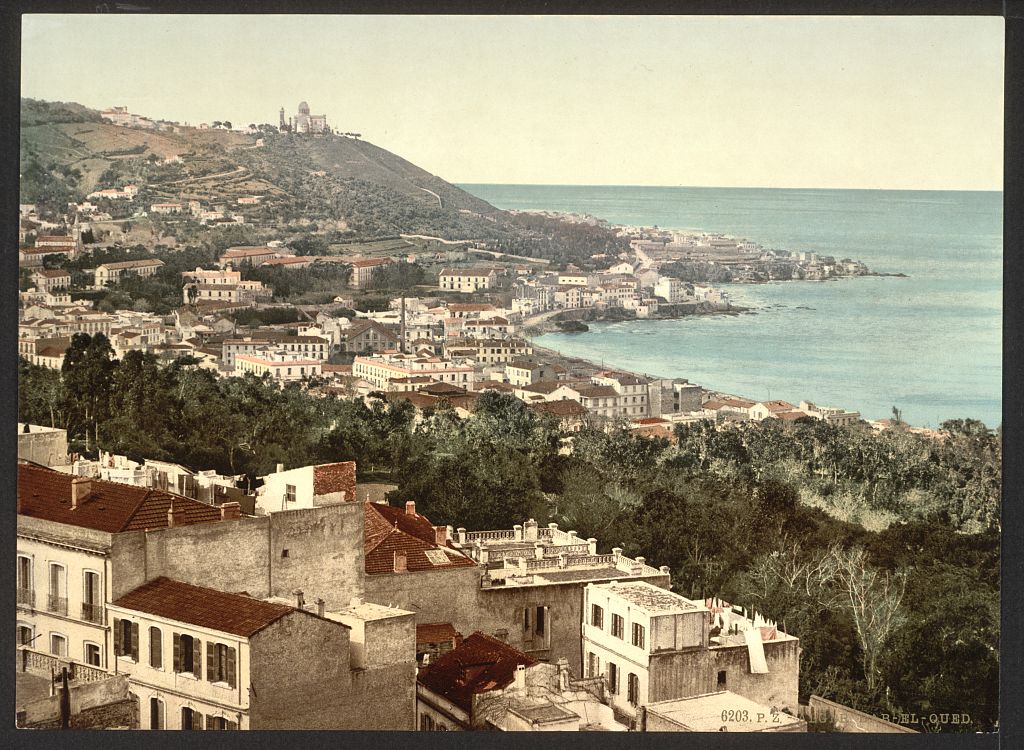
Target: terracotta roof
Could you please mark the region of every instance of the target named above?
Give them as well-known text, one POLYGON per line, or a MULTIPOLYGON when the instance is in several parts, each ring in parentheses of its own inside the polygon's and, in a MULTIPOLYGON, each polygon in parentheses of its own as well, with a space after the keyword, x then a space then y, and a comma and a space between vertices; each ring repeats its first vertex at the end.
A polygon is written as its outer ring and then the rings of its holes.
POLYGON ((573 388, 580 396, 588 398, 594 398, 609 397, 613 398, 619 396, 618 392, 611 386, 593 385, 586 385, 573 388))
POLYGON ((427 408, 436 406, 440 399, 431 395, 414 391, 408 391, 406 392, 389 392, 385 393, 386 400, 390 402, 405 401, 409 402, 419 409, 427 408))
POLYGON ((529 666, 538 663, 526 654, 493 637, 477 631, 464 640, 458 647, 440 656, 437 661, 420 670, 417 676, 417 682, 434 693, 450 701, 467 712, 472 712, 473 695, 507 687, 514 679, 518 664, 529 666))
POLYGON ((563 399, 549 402, 530 403, 530 408, 559 417, 578 416, 586 414, 587 410, 579 402, 574 399, 563 399))
POLYGON ((424 393, 441 396, 461 395, 467 393, 466 389, 450 383, 439 382, 421 387, 419 390, 424 393))
POLYGON ((70 272, 60 269, 44 269, 37 271, 32 274, 49 278, 66 277, 70 277, 70 272))
POLYGON ((162 617, 184 623, 244 637, 250 637, 268 625, 296 610, 290 606, 263 601, 241 594, 234 594, 189 584, 163 577, 157 577, 112 602, 116 606, 162 617))
POLYGON ((351 461, 326 464, 313 466, 313 495, 321 495, 338 492, 345 492, 345 498, 349 500, 355 500, 356 470, 356 463, 351 461))
POLYGON ((461 639, 461 634, 449 623, 429 623, 416 625, 416 644, 453 642, 457 639, 461 639))
POLYGON ((168 511, 173 503, 175 511, 182 513, 175 523, 189 524, 218 521, 222 518, 220 509, 185 497, 158 490, 95 479, 91 479, 91 490, 75 510, 71 508, 72 475, 21 462, 18 466, 18 514, 112 533, 168 527, 168 511))
POLYGON ((140 260, 135 260, 101 264, 98 268, 115 269, 121 269, 138 268, 154 266, 164 266, 163 260, 155 259, 142 259, 140 260))
POLYGON ((634 424, 643 425, 653 425, 668 424, 669 420, 657 417, 648 417, 646 418, 641 418, 632 420, 634 424))
POLYGON ((411 572, 476 566, 476 562, 455 550, 450 541, 443 547, 447 563, 436 564, 425 554, 429 551, 443 549, 436 542, 434 527, 427 518, 417 513, 409 514, 403 509, 389 505, 365 502, 364 507, 364 526, 365 570, 369 574, 394 573, 394 552, 406 552, 406 569, 411 572))
POLYGON ((263 246, 236 246, 227 249, 221 257, 231 258, 236 257, 244 257, 268 254, 274 255, 278 252, 274 248, 263 246))
POLYGON ((770 411, 775 412, 785 412, 792 411, 796 409, 794 405, 788 402, 780 400, 773 400, 769 401, 759 402, 770 411))
POLYGON ((774 416, 785 421, 794 421, 801 418, 810 416, 803 411, 797 410, 792 411, 776 412, 774 416))

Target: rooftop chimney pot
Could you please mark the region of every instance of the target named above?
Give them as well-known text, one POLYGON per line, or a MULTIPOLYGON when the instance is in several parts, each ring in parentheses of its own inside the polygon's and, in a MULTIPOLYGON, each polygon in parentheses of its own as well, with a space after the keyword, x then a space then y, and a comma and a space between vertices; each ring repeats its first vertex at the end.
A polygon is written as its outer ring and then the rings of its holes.
POLYGON ((405 551, 394 551, 394 572, 407 572, 407 556, 405 551))
POLYGON ((284 471, 284 464, 282 463, 277 463, 276 466, 276 473, 280 473, 284 471))
POLYGON ((223 503, 220 507, 221 511, 221 519, 223 520, 240 518, 241 514, 240 503, 236 501, 223 503))
POLYGON ((297 608, 303 609, 305 605, 304 598, 304 591, 297 589, 293 591, 293 594, 296 598, 297 604, 297 608))
POLYGON ((325 601, 321 598, 317 598, 316 602, 317 610, 317 614, 322 618, 325 614, 325 601))
POLYGON ((408 515, 416 515, 416 506, 415 501, 407 501, 405 504, 405 513, 408 515))
POLYGON ((445 526, 434 526, 435 536, 435 544, 440 547, 443 547, 447 545, 448 537, 448 528, 445 526))
POLYGON ((77 509, 77 508, 91 492, 91 478, 77 477, 72 479, 71 490, 71 510, 77 509))

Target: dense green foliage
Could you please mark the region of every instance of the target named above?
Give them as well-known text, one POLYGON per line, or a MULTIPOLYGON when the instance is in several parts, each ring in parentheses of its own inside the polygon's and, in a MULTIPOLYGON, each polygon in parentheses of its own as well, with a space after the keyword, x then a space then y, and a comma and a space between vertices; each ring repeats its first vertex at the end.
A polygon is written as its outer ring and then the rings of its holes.
POLYGON ((873 713, 970 713, 971 725, 919 726, 923 729, 978 731, 992 728, 997 718, 999 611, 999 438, 971 420, 946 423, 944 441, 935 441, 898 429, 880 434, 807 422, 786 430, 771 421, 719 431, 707 423, 678 429, 678 443, 636 437, 626 429, 580 432, 571 455, 560 454, 557 425, 508 395, 482 394, 471 419, 461 419, 447 406, 428 411, 418 424, 409 403, 321 398, 292 385, 283 389, 253 378, 222 378, 189 366, 158 367, 152 357, 134 352, 115 362, 103 337, 76 336, 63 374, 20 363, 19 413, 22 420, 68 428, 74 451, 101 447, 133 457, 174 460, 197 469, 256 475, 272 471, 278 461, 290 467, 325 461, 356 460, 362 475, 386 476, 399 485, 395 501, 413 500, 432 521, 475 529, 506 528, 529 517, 561 525, 671 569, 675 590, 692 597, 716 595, 753 606, 801 638, 801 697, 818 694, 873 713), (891 523, 865 528, 852 513, 844 521, 827 502, 838 495, 860 498, 862 516, 884 512, 891 523))

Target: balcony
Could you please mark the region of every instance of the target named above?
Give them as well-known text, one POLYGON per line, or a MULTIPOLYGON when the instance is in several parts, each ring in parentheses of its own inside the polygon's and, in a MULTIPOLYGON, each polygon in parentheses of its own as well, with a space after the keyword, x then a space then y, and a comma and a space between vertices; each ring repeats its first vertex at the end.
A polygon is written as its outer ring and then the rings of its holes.
POLYGON ((19 588, 17 590, 17 605, 20 606, 30 608, 34 608, 34 589, 28 588, 19 588))
POLYGON ((87 603, 82 603, 81 619, 88 622, 100 624, 104 624, 104 613, 103 606, 99 604, 87 603))
POLYGON ((47 610, 52 613, 66 616, 68 612, 67 598, 50 594, 48 597, 48 601, 47 610))

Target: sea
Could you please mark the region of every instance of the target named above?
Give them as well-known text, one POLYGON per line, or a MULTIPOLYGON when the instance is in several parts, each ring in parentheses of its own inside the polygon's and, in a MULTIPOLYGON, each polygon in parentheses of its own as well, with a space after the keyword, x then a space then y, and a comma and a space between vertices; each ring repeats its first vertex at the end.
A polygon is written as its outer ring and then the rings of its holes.
POLYGON ((766 247, 860 259, 876 272, 906 274, 908 278, 882 277, 724 285, 735 305, 750 308, 749 313, 591 324, 588 333, 550 333, 536 338, 537 344, 605 365, 661 377, 682 377, 709 389, 760 400, 781 399, 797 404, 802 400, 859 411, 867 419, 890 418, 896 407, 908 424, 933 427, 950 418, 973 418, 995 429, 1002 421, 1002 192, 926 191, 462 184, 462 188, 502 209, 545 210, 590 214, 616 224, 714 232, 752 240, 766 247))

